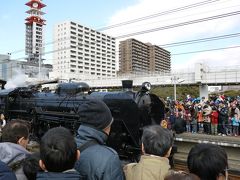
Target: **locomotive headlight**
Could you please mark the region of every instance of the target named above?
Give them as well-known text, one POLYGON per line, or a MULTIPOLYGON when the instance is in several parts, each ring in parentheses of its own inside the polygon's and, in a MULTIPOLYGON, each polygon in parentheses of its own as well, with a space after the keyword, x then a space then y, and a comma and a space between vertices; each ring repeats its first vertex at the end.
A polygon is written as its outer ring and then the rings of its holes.
POLYGON ((142 87, 149 91, 151 90, 151 84, 148 82, 144 82, 142 85, 142 87))

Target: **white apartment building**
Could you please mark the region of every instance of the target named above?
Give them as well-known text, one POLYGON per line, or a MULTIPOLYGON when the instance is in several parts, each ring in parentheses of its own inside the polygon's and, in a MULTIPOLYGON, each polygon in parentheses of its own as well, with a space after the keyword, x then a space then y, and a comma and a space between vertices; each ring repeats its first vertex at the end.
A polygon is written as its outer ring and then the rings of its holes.
POLYGON ((97 79, 112 77, 116 77, 116 63, 115 52, 116 54, 115 38, 109 36, 87 27, 86 27, 74 22, 68 21, 55 25, 54 29, 53 62, 53 71, 50 75, 50 78, 57 78, 71 80, 69 79, 76 80, 97 79))

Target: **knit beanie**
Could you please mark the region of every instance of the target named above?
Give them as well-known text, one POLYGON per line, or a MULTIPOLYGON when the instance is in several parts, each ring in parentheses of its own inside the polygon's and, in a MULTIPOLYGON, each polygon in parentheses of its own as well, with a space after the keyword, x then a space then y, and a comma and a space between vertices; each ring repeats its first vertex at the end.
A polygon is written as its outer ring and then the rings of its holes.
POLYGON ((113 120, 112 115, 110 110, 104 102, 99 100, 88 99, 87 101, 80 105, 79 110, 78 108, 78 113, 80 117, 80 123, 83 125, 91 126, 92 127, 102 130, 109 126, 112 122, 113 120))

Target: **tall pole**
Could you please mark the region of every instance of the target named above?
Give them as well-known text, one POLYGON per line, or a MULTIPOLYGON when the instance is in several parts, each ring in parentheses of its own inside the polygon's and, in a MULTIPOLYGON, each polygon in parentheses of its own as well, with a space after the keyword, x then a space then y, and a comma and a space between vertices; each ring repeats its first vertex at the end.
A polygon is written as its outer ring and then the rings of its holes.
POLYGON ((178 100, 177 99, 176 88, 177 81, 178 79, 175 74, 171 79, 173 84, 174 90, 174 101, 178 100))
POLYGON ((171 79, 174 86, 174 101, 178 100, 177 99, 177 92, 176 94, 177 89, 176 85, 180 83, 186 81, 183 79, 181 79, 175 75, 171 78, 171 79))
POLYGON ((41 78, 41 52, 40 50, 39 57, 39 61, 38 59, 39 63, 38 72, 38 77, 40 78, 38 78, 40 82, 41 78))
MULTIPOLYGON (((176 80, 174 80, 173 84, 174 82, 174 101, 176 101, 176 80)), ((174 79, 175 79, 175 78, 174 77, 174 79)))

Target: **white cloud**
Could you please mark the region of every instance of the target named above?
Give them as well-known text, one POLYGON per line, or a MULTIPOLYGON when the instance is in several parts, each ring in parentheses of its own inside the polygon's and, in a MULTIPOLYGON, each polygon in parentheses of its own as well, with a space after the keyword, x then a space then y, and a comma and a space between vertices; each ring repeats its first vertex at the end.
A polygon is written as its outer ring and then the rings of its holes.
MULTIPOLYGON (((135 38, 143 42, 150 42, 157 45, 187 40, 221 35, 233 33, 235 28, 235 33, 239 28, 240 20, 239 15, 229 17, 190 25, 189 25, 148 33, 136 36, 127 37, 119 40, 123 40, 129 38, 135 38)), ((162 27, 183 22, 214 16, 239 10, 240 4, 239 0, 230 0, 226 1, 220 1, 200 7, 174 13, 135 23, 107 30, 104 32, 116 37, 117 36, 139 31, 162 27)), ((142 17, 173 9, 200 2, 203 0, 186 0, 182 1, 176 0, 140 0, 137 4, 121 10, 111 17, 108 24, 115 24, 142 17)), ((218 64, 227 64, 223 62, 230 57, 228 56, 235 56, 230 53, 235 53, 237 57, 232 58, 228 64, 233 64, 238 63, 239 56, 239 49, 234 49, 230 50, 224 50, 220 52, 218 51, 195 54, 187 60, 186 64, 192 64, 192 62, 204 61, 211 62, 211 65, 218 61, 218 64)), ((174 68, 178 65, 177 61, 173 61, 172 64, 174 68)), ((195 45, 191 45, 192 48, 195 45)), ((188 50, 192 52, 192 49, 188 50)))
MULTIPOLYGON (((238 10, 239 6, 240 6, 239 1, 227 1, 230 3, 221 3, 213 5, 201 6, 203 8, 196 8, 189 10, 173 13, 155 18, 124 26, 107 31, 117 36, 123 34, 160 27, 179 23, 189 21, 194 19, 198 19, 207 17, 238 10), (238 6, 236 6, 237 2, 238 2, 238 6)), ((110 24, 115 24, 129 20, 161 12, 195 3, 200 2, 195 0, 185 1, 173 0, 164 1, 162 0, 142 0, 137 5, 129 7, 116 13, 110 20, 110 24)), ((227 29, 231 28, 238 22, 239 22, 238 18, 229 18, 225 19, 196 24, 189 26, 184 26, 181 31, 174 29, 174 36, 181 38, 185 35, 194 32, 195 35, 205 33, 220 32, 227 29)), ((163 38, 167 40, 166 36, 164 35, 165 31, 159 31, 158 33, 160 37, 165 37, 163 38)), ((140 38, 145 36, 148 34, 143 34, 140 38)))

